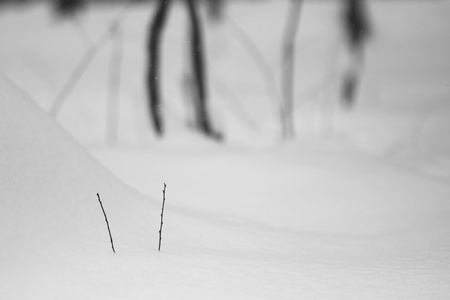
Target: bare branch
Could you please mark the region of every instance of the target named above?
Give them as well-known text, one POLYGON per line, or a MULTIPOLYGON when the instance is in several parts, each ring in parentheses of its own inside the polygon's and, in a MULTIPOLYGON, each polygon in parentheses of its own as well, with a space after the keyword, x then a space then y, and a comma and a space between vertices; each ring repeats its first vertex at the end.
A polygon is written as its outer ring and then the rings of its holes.
POLYGON ((112 249, 115 254, 115 249, 114 247, 112 235, 110 229, 108 220, 104 209, 100 198, 99 194, 97 193, 98 200, 99 202, 104 215, 105 220, 106 222, 109 235, 112 248, 112 249))
POLYGON ((162 235, 163 217, 165 201, 165 197, 166 185, 164 182, 163 197, 162 209, 161 216, 161 220, 159 232, 159 242, 158 251, 160 251, 161 245, 162 235))

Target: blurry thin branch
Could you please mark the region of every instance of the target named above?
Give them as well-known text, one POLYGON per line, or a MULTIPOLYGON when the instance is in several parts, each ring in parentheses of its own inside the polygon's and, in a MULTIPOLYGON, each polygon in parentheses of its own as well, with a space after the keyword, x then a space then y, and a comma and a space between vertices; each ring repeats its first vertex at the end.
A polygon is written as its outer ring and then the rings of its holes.
POLYGON ((127 1, 108 27, 95 42, 90 45, 74 69, 57 95, 50 109, 49 114, 56 119, 64 103, 75 87, 95 57, 114 36, 114 30, 110 29, 116 26, 120 27, 125 20, 128 9, 132 2, 132 0, 127 1))
MULTIPOLYGON (((228 27, 234 34, 238 40, 244 47, 244 48, 249 54, 249 56, 260 70, 260 72, 264 79, 268 94, 269 98, 274 99, 279 103, 281 98, 277 86, 276 79, 272 70, 269 64, 264 56, 258 47, 249 35, 229 16, 225 16, 225 19, 229 25, 228 27)), ((274 103, 271 101, 272 105, 274 103)))
POLYGON ((93 42, 92 38, 82 22, 79 18, 78 15, 76 15, 72 17, 71 22, 72 26, 77 34, 81 43, 82 43, 86 50, 87 49, 93 44, 93 42))
POLYGON ((320 95, 324 93, 324 91, 330 89, 334 81, 335 77, 328 75, 318 82, 310 86, 306 89, 297 93, 294 99, 295 103, 294 111, 310 103, 320 100, 320 95))
POLYGON ((280 116, 282 124, 282 129, 283 137, 286 139, 292 138, 295 134, 294 129, 294 83, 295 61, 295 43, 303 0, 291 0, 291 4, 289 7, 288 16, 283 39, 282 50, 282 57, 281 59, 283 68, 282 73, 282 98, 283 100, 280 105, 280 116))
POLYGON ((242 99, 238 95, 229 85, 225 83, 225 80, 216 74, 215 77, 219 78, 213 78, 213 83, 215 87, 223 92, 228 95, 228 99, 233 101, 223 101, 224 105, 225 103, 229 109, 233 112, 235 117, 243 124, 250 128, 254 131, 261 132, 261 129, 258 124, 253 118, 246 110, 242 103, 242 99))
POLYGON ((269 98, 275 99, 275 111, 279 111, 279 118, 282 136, 285 140, 294 136, 294 122, 293 118, 294 110, 294 83, 295 41, 300 17, 301 7, 304 1, 300 0, 292 0, 291 5, 289 7, 289 13, 283 39, 282 50, 282 58, 281 67, 282 75, 281 79, 282 87, 282 95, 278 90, 276 77, 272 69, 263 54, 250 36, 235 22, 228 16, 226 18, 227 23, 232 26, 228 27, 247 51, 250 57, 258 68, 263 77, 269 98))
POLYGON ((110 39, 111 37, 109 32, 102 35, 94 44, 90 46, 81 59, 74 70, 69 77, 56 97, 50 110, 49 113, 52 117, 56 119, 65 101, 72 91, 86 70, 93 60, 110 39))
POLYGON ((123 34, 121 26, 117 22, 113 22, 111 29, 111 33, 113 40, 111 46, 111 52, 109 70, 108 88, 107 101, 108 105, 107 128, 107 142, 113 144, 117 142, 118 138, 119 114, 119 98, 121 78, 121 71, 123 56, 123 34))

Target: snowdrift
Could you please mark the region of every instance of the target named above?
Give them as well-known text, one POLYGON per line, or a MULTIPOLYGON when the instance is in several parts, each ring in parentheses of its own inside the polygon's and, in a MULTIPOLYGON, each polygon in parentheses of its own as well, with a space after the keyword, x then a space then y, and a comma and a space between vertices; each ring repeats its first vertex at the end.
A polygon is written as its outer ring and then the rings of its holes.
MULTIPOLYGON (((293 153, 286 149, 281 162, 279 156, 249 159, 243 156, 240 162, 242 170, 250 170, 265 161, 273 166, 262 188, 261 193, 273 193, 274 197, 266 197, 263 209, 251 204, 250 199, 226 189, 210 176, 208 181, 202 183, 219 192, 208 198, 209 207, 227 208, 231 211, 203 211, 201 198, 196 202, 174 176, 173 181, 182 192, 169 191, 170 201, 189 201, 193 208, 179 204, 170 206, 165 226, 167 235, 163 240, 163 252, 157 253, 157 231, 159 223, 159 204, 153 200, 143 198, 130 190, 101 167, 23 93, 2 77, 0 81, 1 184, 0 195, 0 289, 2 299, 251 299, 412 299, 442 299, 449 294, 449 221, 448 188, 418 178, 382 164, 352 159, 325 159, 319 154, 311 154, 302 160, 293 159, 293 153), (97 191, 101 194, 110 223, 117 253, 112 253, 102 213, 96 198, 97 191), (309 191, 287 183, 286 178, 318 188, 316 181, 328 182, 327 188, 335 194, 309 191), (368 184, 384 173, 384 180, 400 186, 377 194, 382 185, 368 184), (278 193, 281 189, 286 189, 284 205, 280 205, 278 193), (275 166, 295 163, 297 167, 285 169, 275 166), (365 170, 371 170, 369 178, 360 176, 365 170), (405 191, 409 183, 415 185, 410 193, 405 191), (344 173, 341 168, 355 170, 344 173), (427 190, 430 199, 423 199, 427 190)), ((221 155, 218 161, 207 164, 213 169, 233 169, 233 155, 221 155)), ((240 177, 227 179, 225 184, 234 187, 243 179, 249 186, 252 174, 239 171, 240 177)), ((211 174, 211 170, 199 169, 199 173, 211 174)))
POLYGON ((37 295, 47 298, 49 292, 62 289, 57 287, 66 279, 65 275, 79 274, 73 269, 82 268, 86 260, 92 253, 104 255, 112 253, 105 222, 95 193, 100 193, 112 228, 116 250, 121 252, 125 248, 148 249, 150 235, 149 230, 153 216, 148 199, 144 199, 129 189, 105 170, 80 146, 75 142, 29 98, 5 78, 1 76, 0 81, 0 159, 0 263, 2 271, 0 275, 2 299, 18 299, 33 298, 37 295), (119 228, 133 230, 133 234, 126 234, 119 228), (126 237, 133 236, 135 240, 131 240, 126 237), (75 257, 83 258, 78 261, 75 257))

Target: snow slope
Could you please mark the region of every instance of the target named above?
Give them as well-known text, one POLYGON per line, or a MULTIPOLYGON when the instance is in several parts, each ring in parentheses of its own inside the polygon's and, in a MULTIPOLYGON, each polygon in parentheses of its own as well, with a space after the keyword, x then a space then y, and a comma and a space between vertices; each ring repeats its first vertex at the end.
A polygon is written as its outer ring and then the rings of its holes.
MULTIPOLYGON (((129 100, 121 105, 121 143, 115 148, 98 146, 103 136, 105 99, 103 82, 108 56, 103 54, 91 67, 62 110, 59 122, 90 150, 91 155, 38 107, 49 108, 57 92, 84 49, 68 33, 67 24, 57 28, 45 19, 45 7, 37 6, 23 12, 7 12, 0 18, 2 39, 9 41, 0 50, 0 64, 6 75, 32 95, 32 100, 5 77, 0 79, 0 299, 395 299, 447 299, 450 294, 450 183, 447 98, 448 61, 440 57, 450 46, 444 38, 449 5, 445 2, 413 4, 373 2, 374 18, 379 21, 378 38, 369 55, 374 65, 367 65, 367 77, 379 83, 363 88, 360 106, 353 112, 335 111, 331 119, 332 87, 322 98, 301 104, 297 114, 299 138, 291 143, 280 145, 273 142, 275 123, 260 75, 233 35, 216 28, 219 38, 210 44, 216 64, 212 66, 212 99, 229 139, 224 145, 212 143, 183 129, 179 95, 170 83, 178 82, 181 60, 179 42, 184 34, 182 22, 172 22, 166 39, 167 49, 174 59, 168 61, 166 87, 170 136, 161 142, 149 136, 142 103, 144 96, 138 83, 143 65, 140 40, 150 11, 135 9, 126 24, 128 64, 124 65, 123 97, 129 100), (231 98, 220 88, 220 78, 233 78, 226 81, 255 121, 259 131, 245 127, 244 121, 225 109, 231 98), (157 252, 162 182, 167 182, 167 199, 161 252, 157 252), (109 219, 117 253, 112 253, 106 227, 95 193, 100 193, 109 219), (117 177, 105 170, 98 161, 109 168, 117 177), (10 34, 12 27, 22 34, 10 34), (122 181, 141 193, 128 188, 122 181)), ((336 11, 334 2, 310 2, 306 3, 300 41, 299 94, 307 95, 308 86, 322 77, 322 56, 335 46, 335 30, 328 31, 336 11)), ((231 5, 229 13, 260 45, 271 66, 277 66, 278 44, 267 38, 278 32, 286 6, 275 0, 260 4, 257 17, 252 3, 231 5)), ((117 8, 102 10, 92 9, 84 20, 96 37, 117 8)), ((177 20, 183 10, 175 8, 172 19, 177 20)))
MULTIPOLYGON (((109 240, 96 193, 100 193, 106 210, 112 222, 118 251, 136 244, 144 247, 149 245, 149 240, 141 236, 155 218, 150 212, 148 198, 146 202, 105 170, 80 146, 75 142, 32 101, 2 76, 0 85, 1 101, 1 170, 0 237, 2 246, 0 255, 1 267, 1 297, 5 299, 22 299, 40 297, 44 299, 63 297, 78 298, 77 294, 70 295, 70 286, 77 281, 85 281, 83 273, 89 271, 88 267, 101 255, 108 258, 110 250, 109 240), (126 227, 134 232, 135 237, 131 239, 118 227, 126 227), (69 294, 65 297, 66 289, 69 294)), ((76 290, 83 292, 82 286, 77 286, 76 290)))
MULTIPOLYGON (((189 166, 166 163, 163 159, 176 160, 176 155, 158 155, 159 162, 148 161, 157 175, 168 165, 172 172, 166 174, 171 183, 168 197, 172 203, 167 208, 162 253, 157 253, 158 206, 151 200, 146 200, 127 189, 99 166, 83 149, 74 142, 31 101, 8 81, 2 78, 1 87, 2 136, 1 255, 1 290, 3 299, 41 298, 46 299, 201 298, 290 299, 304 297, 315 299, 402 299, 445 298, 449 291, 449 217, 449 186, 425 180, 381 164, 353 158, 327 158, 306 152, 302 159, 287 149, 282 157, 273 153, 247 156, 222 153, 220 160, 214 159, 196 170, 194 177, 203 177, 202 183, 189 182, 189 166), (111 252, 104 222, 95 195, 100 190, 111 225, 117 251, 115 255, 111 252), (272 168, 265 177, 253 178, 259 168, 272 168), (227 173, 228 177, 217 178, 209 175, 218 170, 227 173), (245 194, 246 190, 258 190, 262 193, 245 194), (206 207, 214 207, 212 211, 201 211, 206 207), (194 194, 192 185, 198 186, 194 194), (203 195, 202 188, 210 192, 203 195), (324 184, 323 191, 316 190, 324 184)), ((199 158, 189 161, 195 166, 199 158)))

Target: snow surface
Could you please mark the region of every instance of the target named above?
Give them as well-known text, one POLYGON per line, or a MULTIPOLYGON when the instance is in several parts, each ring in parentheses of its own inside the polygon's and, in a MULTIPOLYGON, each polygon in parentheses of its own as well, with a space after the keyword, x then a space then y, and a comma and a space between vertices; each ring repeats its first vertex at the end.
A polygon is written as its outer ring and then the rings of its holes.
MULTIPOLYGON (((45 113, 85 50, 68 23, 57 24, 49 18, 47 6, 37 5, 25 10, 9 9, 0 14, 0 67, 3 74, 0 83, 0 299, 447 299, 450 295, 450 165, 449 54, 450 5, 446 2, 371 2, 377 35, 369 47, 363 87, 355 111, 344 111, 337 104, 336 93, 342 47, 337 26, 338 2, 310 1, 305 4, 299 33, 297 139, 285 144, 277 140, 277 123, 266 81, 238 39, 234 26, 208 27, 212 108, 216 123, 228 139, 222 144, 211 142, 185 128, 183 98, 179 88, 183 67, 184 15, 180 6, 175 6, 165 41, 165 93, 168 136, 160 141, 149 132, 145 112, 145 94, 141 83, 145 65, 143 35, 153 7, 143 5, 132 8, 125 22, 125 49, 120 110, 119 144, 113 147, 104 145, 108 48, 100 52, 64 105, 57 123, 45 113), (167 183, 167 197, 161 253, 157 251, 163 181, 167 183), (117 254, 112 252, 97 193, 100 193, 111 228, 117 254)), ((288 2, 268 1, 257 5, 246 3, 230 4, 227 14, 252 37, 276 74, 279 57, 279 36, 288 2)), ((99 36, 119 8, 91 8, 82 19, 93 39, 99 36)))

